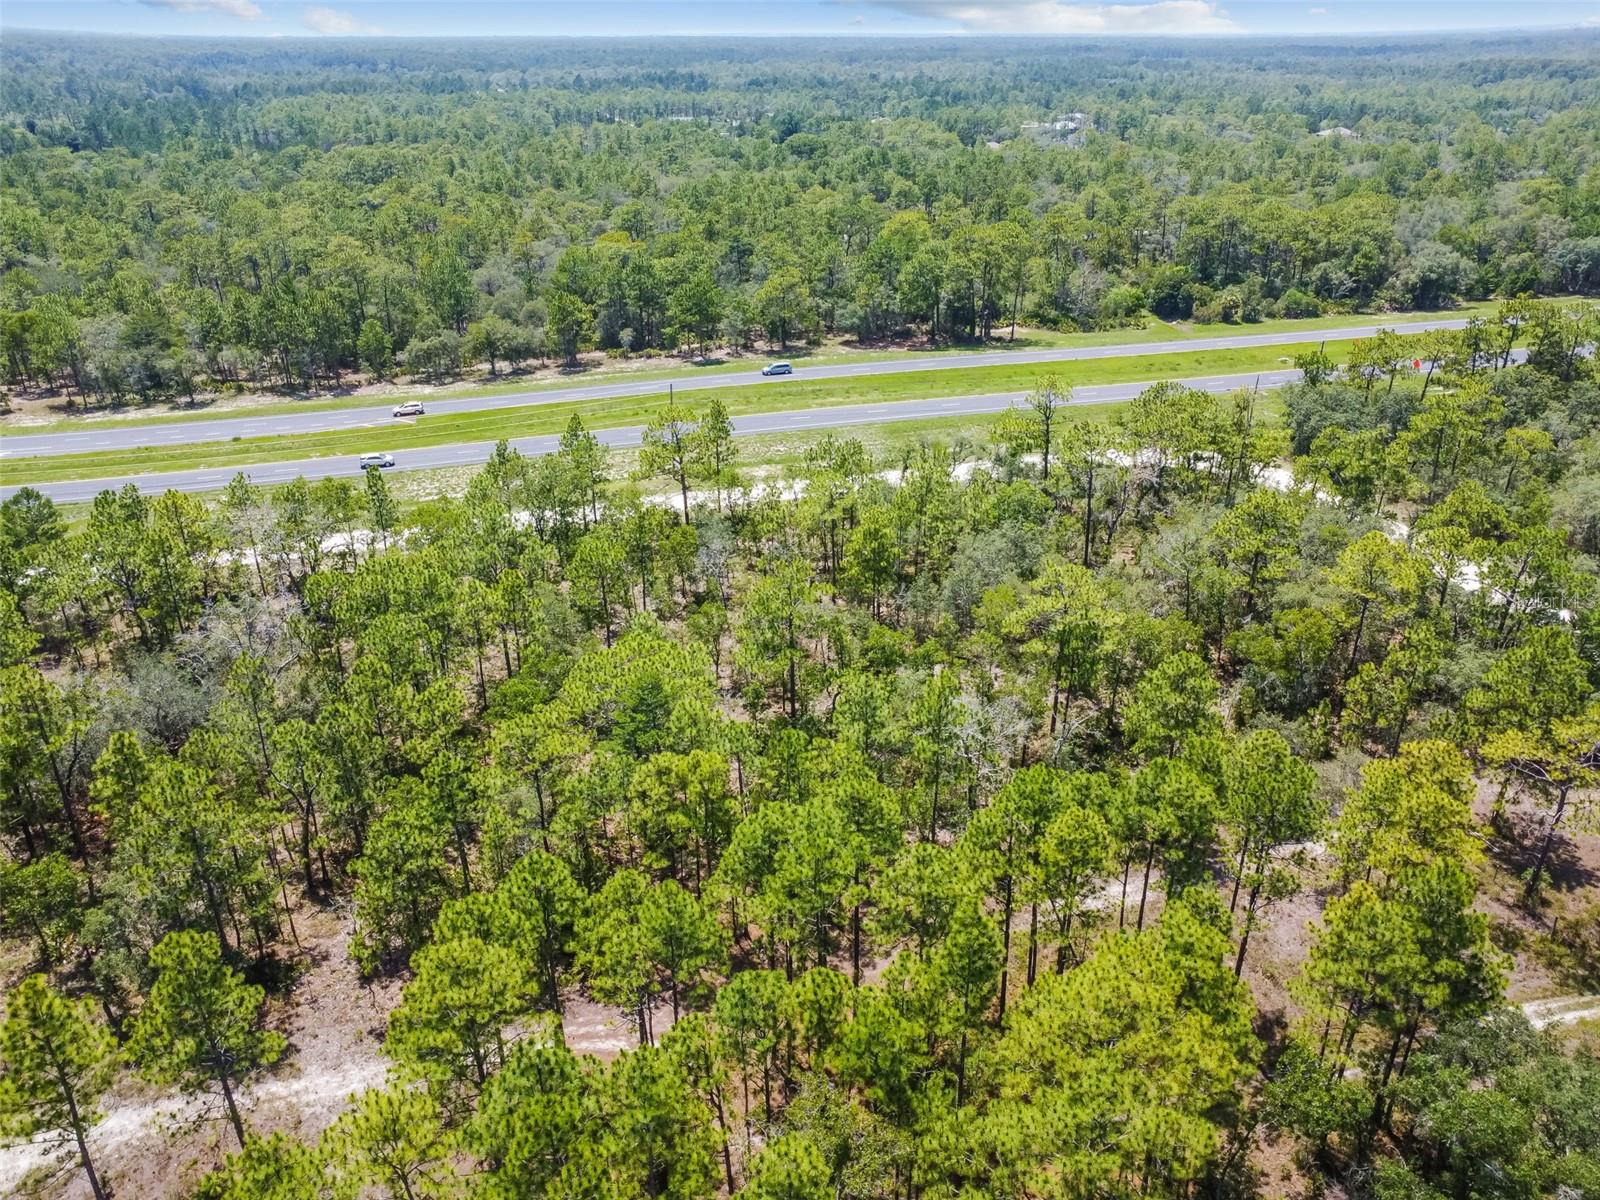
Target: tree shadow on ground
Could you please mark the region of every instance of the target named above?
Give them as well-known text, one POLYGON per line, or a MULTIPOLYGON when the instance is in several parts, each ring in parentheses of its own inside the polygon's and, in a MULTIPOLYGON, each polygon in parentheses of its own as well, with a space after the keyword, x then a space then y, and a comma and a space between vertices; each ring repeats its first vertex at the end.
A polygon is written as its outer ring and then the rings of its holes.
MULTIPOLYGON (((1489 856, 1499 868, 1515 878, 1526 879, 1534 868, 1545 833, 1545 820, 1540 813, 1507 811, 1499 816, 1492 825, 1487 845, 1489 856)), ((1541 877, 1541 890, 1568 893, 1595 886, 1600 880, 1600 871, 1584 856, 1578 843, 1564 830, 1558 830, 1551 844, 1541 877)))

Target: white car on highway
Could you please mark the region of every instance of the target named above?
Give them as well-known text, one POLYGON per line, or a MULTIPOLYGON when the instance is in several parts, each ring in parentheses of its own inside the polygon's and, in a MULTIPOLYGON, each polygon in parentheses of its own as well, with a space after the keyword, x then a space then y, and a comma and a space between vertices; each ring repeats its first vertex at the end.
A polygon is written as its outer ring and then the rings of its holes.
POLYGON ((422 402, 415 400, 404 402, 393 409, 392 414, 395 417, 419 416, 424 414, 425 410, 422 402))
POLYGON ((791 363, 786 361, 779 361, 762 368, 761 375, 766 376, 789 375, 794 374, 794 369, 791 363))
POLYGON ((387 452, 362 453, 358 460, 360 467, 363 471, 370 467, 383 468, 394 467, 396 461, 393 455, 387 452))

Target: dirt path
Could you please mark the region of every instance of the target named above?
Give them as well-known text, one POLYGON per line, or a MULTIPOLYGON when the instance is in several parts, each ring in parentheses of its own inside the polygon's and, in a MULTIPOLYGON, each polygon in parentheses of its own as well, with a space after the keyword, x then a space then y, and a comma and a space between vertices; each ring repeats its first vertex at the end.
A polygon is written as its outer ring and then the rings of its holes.
MULTIPOLYGON (((124 1195, 151 1196, 176 1194, 183 1184, 236 1147, 215 1096, 171 1094, 154 1099, 109 1096, 102 1106, 107 1115, 89 1134, 90 1151, 102 1173, 124 1195)), ((253 1131, 285 1130, 313 1138, 343 1111, 351 1095, 383 1084, 389 1064, 372 1043, 334 1036, 334 1044, 295 1058, 303 1069, 292 1077, 267 1079, 242 1091, 238 1100, 253 1131)), ((620 1011, 600 1005, 574 992, 565 997, 564 1027, 572 1052, 609 1059, 637 1044, 637 1032, 620 1011)), ((90 1195, 74 1157, 54 1141, 39 1140, 0 1151, 0 1195, 16 1195, 30 1174, 56 1160, 66 1165, 57 1183, 39 1194, 73 1200, 90 1195)), ((662 1005, 653 1014, 652 1021, 657 1039, 671 1026, 671 1012, 662 1005)), ((310 1029, 301 1031, 302 1043, 315 1043, 310 1029)), ((336 959, 335 974, 344 965, 336 959)))
MULTIPOLYGON (((104 1106, 108 1116, 92 1128, 88 1141, 97 1165, 114 1184, 130 1185, 118 1166, 146 1156, 146 1142, 178 1136, 203 1124, 220 1122, 219 1100, 204 1094, 192 1096, 174 1095, 150 1102, 104 1106)), ((388 1064, 374 1057, 332 1072, 269 1080, 240 1093, 241 1106, 254 1124, 263 1120, 279 1128, 284 1122, 271 1119, 279 1114, 300 1119, 317 1112, 331 1113, 343 1108, 348 1096, 381 1083, 388 1064)), ((0 1194, 13 1194, 30 1172, 50 1162, 54 1143, 35 1141, 0 1152, 0 1194)), ((87 1193, 87 1185, 73 1177, 62 1194, 71 1197, 87 1193)), ((235 1150, 229 1132, 224 1150, 235 1150)), ((75 1156, 70 1161, 69 1174, 76 1173, 75 1156)))
MULTIPOLYGON (((383 1083, 389 1065, 378 1049, 377 1031, 393 996, 368 998, 332 1024, 315 1020, 314 1006, 297 1007, 288 1024, 300 1046, 295 1075, 266 1079, 242 1092, 240 1099, 251 1126, 259 1131, 282 1129, 313 1138, 343 1110, 351 1095, 383 1083), (370 1020, 378 1028, 357 1032, 370 1020)), ((90 1133, 90 1148, 105 1175, 126 1195, 174 1195, 234 1146, 217 1101, 212 1095, 144 1097, 137 1094, 107 1097, 106 1116, 90 1133)), ((636 1032, 622 1013, 570 992, 565 998, 564 1027, 573 1052, 609 1059, 637 1044, 636 1032)), ((60 1144, 36 1141, 0 1151, 0 1195, 17 1194, 30 1175, 55 1159, 67 1164, 56 1183, 39 1194, 73 1200, 89 1195, 74 1158, 63 1159, 60 1144)), ((1600 1019, 1600 994, 1577 994, 1525 1002, 1519 1007, 1536 1029, 1600 1019)), ((335 937, 335 954, 325 957, 308 990, 319 991, 349 971, 340 937, 335 937)), ((1120 897, 1120 880, 1109 881, 1090 905, 1115 909, 1120 897)), ((671 1025, 670 1012, 663 1005, 652 1016, 657 1038, 671 1025)))
POLYGON ((1571 1024, 1584 1020, 1600 1020, 1600 995, 1591 994, 1569 996, 1526 1002, 1519 1007, 1535 1029, 1543 1029, 1551 1026, 1571 1024))

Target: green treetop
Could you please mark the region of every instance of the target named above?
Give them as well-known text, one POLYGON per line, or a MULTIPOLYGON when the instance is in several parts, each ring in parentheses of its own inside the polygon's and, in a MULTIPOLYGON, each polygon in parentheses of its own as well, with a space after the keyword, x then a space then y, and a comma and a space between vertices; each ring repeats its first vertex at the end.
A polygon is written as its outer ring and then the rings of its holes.
POLYGON ((71 1139, 95 1200, 105 1200, 111 1193, 97 1173, 87 1143, 88 1132, 100 1117, 98 1102, 113 1080, 117 1053, 114 1037, 93 1015, 93 1001, 70 1002, 50 988, 43 975, 31 975, 9 994, 0 1032, 0 1136, 27 1139, 43 1134, 56 1141, 71 1139))
POLYGON ((170 933, 150 953, 150 967, 157 975, 144 1004, 133 1021, 128 1054, 152 1080, 177 1082, 187 1090, 198 1090, 214 1085, 219 1089, 240 1147, 245 1145, 245 1133, 234 1090, 258 1070, 275 1062, 284 1050, 285 1038, 261 1027, 263 988, 248 984, 222 961, 219 945, 211 935, 188 931, 170 933))

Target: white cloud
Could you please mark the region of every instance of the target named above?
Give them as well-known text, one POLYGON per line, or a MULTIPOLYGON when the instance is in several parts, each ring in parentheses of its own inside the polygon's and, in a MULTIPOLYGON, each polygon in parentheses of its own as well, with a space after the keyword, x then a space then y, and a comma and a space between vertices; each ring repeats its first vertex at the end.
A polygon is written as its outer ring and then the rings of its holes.
POLYGON ((954 21, 970 32, 993 34, 1077 36, 1222 34, 1242 31, 1215 0, 1153 0, 1143 3, 1080 3, 1069 0, 877 0, 886 5, 912 15, 954 21))
POLYGON ((373 34, 382 33, 380 27, 359 21, 350 13, 323 6, 310 6, 302 12, 302 23, 316 33, 332 35, 373 34))
POLYGON ((1583 27, 1594 28, 1600 28, 1600 15, 1586 17, 1582 23, 1583 27))
POLYGON ((1308 10, 1311 15, 1324 16, 1328 15, 1329 10, 1325 7, 1313 7, 1308 10))
POLYGON ((263 14, 258 5, 250 0, 140 0, 146 7, 162 8, 184 13, 215 12, 248 20, 260 19, 263 14))

